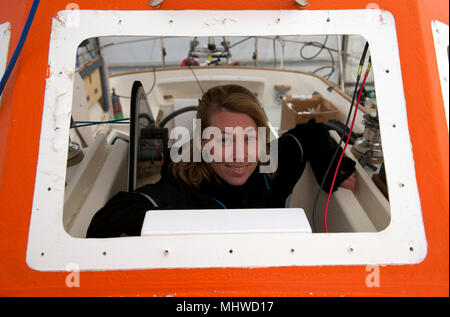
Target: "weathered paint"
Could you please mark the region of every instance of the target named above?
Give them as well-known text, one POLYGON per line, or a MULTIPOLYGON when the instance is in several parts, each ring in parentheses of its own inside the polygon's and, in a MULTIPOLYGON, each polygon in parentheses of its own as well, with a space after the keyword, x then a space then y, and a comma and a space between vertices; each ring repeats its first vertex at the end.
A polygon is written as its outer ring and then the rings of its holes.
MULTIPOLYGON (((67 288, 65 282, 67 273, 43 273, 30 269, 25 262, 37 159, 48 57, 48 47, 52 18, 68 4, 64 1, 41 1, 32 27, 19 59, 3 94, 0 112, 0 193, 2 204, 0 210, 1 253, 0 268, 0 295, 7 296, 33 295, 40 296, 91 296, 95 295, 114 296, 168 296, 397 296, 448 296, 449 276, 449 221, 448 134, 430 23, 434 19, 448 24, 449 5, 447 1, 405 0, 401 1, 378 0, 378 6, 392 13, 396 22, 409 126, 428 248, 428 254, 424 261, 417 265, 380 267, 380 287, 367 287, 365 282, 368 273, 363 266, 290 267, 255 269, 187 269, 92 272, 81 272, 79 288, 67 288)), ((299 10, 294 1, 271 1, 267 0, 247 1, 175 1, 165 0, 157 10, 207 9, 212 10, 299 10)), ((10 56, 17 43, 32 0, 0 3, 0 23, 11 22, 10 56)), ((148 2, 139 0, 121 1, 102 0, 94 1, 76 1, 81 9, 108 10, 150 10, 148 2)), ((308 10, 364 9, 368 3, 357 0, 311 1, 308 10)))

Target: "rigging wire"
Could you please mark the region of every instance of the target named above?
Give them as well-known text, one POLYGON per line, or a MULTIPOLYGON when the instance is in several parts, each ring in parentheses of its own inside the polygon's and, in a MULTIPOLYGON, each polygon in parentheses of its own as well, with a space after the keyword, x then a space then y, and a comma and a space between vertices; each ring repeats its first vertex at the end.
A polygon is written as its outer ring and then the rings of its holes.
MULTIPOLYGON (((283 42, 284 41, 288 43, 305 44, 316 47, 320 48, 323 46, 324 48, 336 53, 339 53, 339 50, 325 45, 323 45, 323 43, 318 42, 304 41, 300 41, 291 39, 283 38, 283 42)), ((355 56, 352 54, 341 50, 340 54, 345 55, 349 58, 354 58, 352 59, 359 60, 361 56, 355 56)), ((254 36, 254 38, 264 39, 269 40, 273 40, 273 37, 261 36, 254 36)))
MULTIPOLYGON (((111 42, 101 46, 98 48, 103 49, 111 46, 118 45, 129 44, 134 43, 147 41, 160 40, 161 37, 159 36, 155 37, 151 37, 142 39, 137 39, 119 42, 111 42)), ((165 36, 165 38, 172 38, 176 36, 174 36, 165 36)))
POLYGON ((331 69, 330 73, 326 74, 324 77, 325 79, 330 80, 330 78, 335 71, 335 61, 333 56, 330 50, 328 48, 327 51, 329 53, 331 60, 331 64, 333 65, 326 65, 318 68, 313 71, 315 74, 319 71, 324 69, 331 68, 331 69))
MULTIPOLYGON (((254 38, 254 36, 251 36, 247 37, 229 46, 227 46, 227 48, 223 50, 219 56, 217 56, 217 58, 224 57, 224 55, 222 55, 226 52, 229 52, 230 49, 250 39, 254 38)), ((208 56, 211 57, 212 57, 212 55, 208 56)))
POLYGON ((125 118, 123 119, 114 120, 102 121, 73 121, 71 127, 70 125, 71 130, 72 128, 76 128, 88 126, 104 124, 129 124, 129 118, 125 118))
POLYGON ((315 42, 308 42, 304 43, 301 49, 300 50, 300 55, 303 59, 307 60, 311 60, 319 56, 320 54, 326 46, 325 46, 328 40, 329 36, 327 35, 326 35, 323 43, 315 42), (319 46, 320 49, 312 56, 307 57, 307 56, 304 55, 303 50, 307 47, 313 45, 313 43, 314 43, 314 46, 320 45, 319 46))
POLYGON ((335 72, 335 61, 332 52, 331 48, 330 48, 326 46, 329 36, 330 35, 326 35, 324 40, 323 43, 311 41, 312 42, 305 42, 301 48, 299 53, 302 59, 310 61, 316 58, 321 54, 324 49, 327 51, 331 58, 331 65, 328 65, 320 67, 311 72, 316 73, 319 71, 324 69, 331 68, 330 72, 323 77, 328 80, 329 80, 334 72, 335 72), (316 53, 311 56, 305 56, 304 51, 305 48, 311 46, 318 47, 319 49, 316 53))
POLYGON ((190 65, 188 66, 192 73, 202 93, 203 96, 204 92, 204 91, 194 71, 191 67, 190 65))

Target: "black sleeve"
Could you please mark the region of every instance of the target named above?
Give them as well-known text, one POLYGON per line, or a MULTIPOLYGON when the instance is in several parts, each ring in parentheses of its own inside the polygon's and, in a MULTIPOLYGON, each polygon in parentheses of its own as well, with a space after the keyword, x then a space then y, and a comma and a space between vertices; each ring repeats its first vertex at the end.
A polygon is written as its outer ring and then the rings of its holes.
POLYGON ((156 209, 145 196, 139 193, 119 192, 108 201, 105 206, 98 211, 94 216, 87 231, 87 238, 100 238, 119 237, 124 234, 128 236, 140 236, 142 226, 146 212, 151 209, 156 209))
MULTIPOLYGON (((321 184, 324 178, 331 161, 333 160, 322 189, 327 192, 329 192, 334 174, 343 148, 339 148, 336 154, 338 146, 337 142, 330 136, 328 128, 323 124, 314 122, 316 120, 311 120, 305 124, 298 124, 295 128, 288 131, 284 134, 290 134, 296 137, 302 145, 304 150, 304 158, 309 161, 310 161, 312 169, 318 183, 321 184)), ((350 176, 355 171, 355 162, 344 155, 337 174, 333 191, 337 189, 338 185, 350 176)))

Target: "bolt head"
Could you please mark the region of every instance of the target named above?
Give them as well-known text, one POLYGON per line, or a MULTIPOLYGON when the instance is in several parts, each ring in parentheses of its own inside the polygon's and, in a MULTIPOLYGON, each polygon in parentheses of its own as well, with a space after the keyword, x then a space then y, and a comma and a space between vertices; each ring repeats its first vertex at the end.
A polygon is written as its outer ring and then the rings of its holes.
POLYGON ((296 3, 299 7, 304 8, 308 6, 309 5, 309 1, 307 0, 295 0, 296 3))
POLYGON ((160 5, 164 0, 149 0, 149 5, 154 8, 158 8, 160 5))

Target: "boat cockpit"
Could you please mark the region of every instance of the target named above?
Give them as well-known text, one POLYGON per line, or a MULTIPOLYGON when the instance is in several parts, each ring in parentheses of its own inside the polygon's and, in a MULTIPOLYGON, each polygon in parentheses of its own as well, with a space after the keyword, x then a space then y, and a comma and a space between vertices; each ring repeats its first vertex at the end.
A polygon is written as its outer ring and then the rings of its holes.
MULTIPOLYGON (((250 89, 258 98, 268 118, 271 129, 271 139, 275 139, 294 126, 296 118, 313 118, 327 125, 336 141, 348 136, 349 126, 344 125, 351 104, 352 80, 356 75, 360 56, 364 47, 364 40, 357 36, 328 35, 320 37, 295 36, 275 37, 223 37, 219 47, 215 37, 171 38, 94 38, 85 40, 78 49, 72 112, 72 120, 64 202, 64 228, 71 236, 83 238, 94 214, 117 192, 129 190, 159 180, 165 157, 169 155, 168 149, 176 140, 169 138, 174 127, 186 127, 192 133, 197 103, 203 92, 214 86, 235 83, 250 89), (116 63, 121 49, 144 43, 154 50, 156 45, 160 44, 163 57, 161 62, 153 61, 145 65, 138 63, 116 63), (150 125, 152 129, 141 129, 150 125)), ((390 221, 389 201, 383 166, 383 155, 378 123, 374 83, 372 74, 364 90, 346 154, 358 162, 356 169, 357 186, 354 191, 339 189, 331 199, 328 223, 331 232, 377 232, 386 228, 390 221)), ((324 232, 323 218, 326 195, 317 191, 319 186, 308 166, 285 206, 303 209, 313 232, 324 232)))

